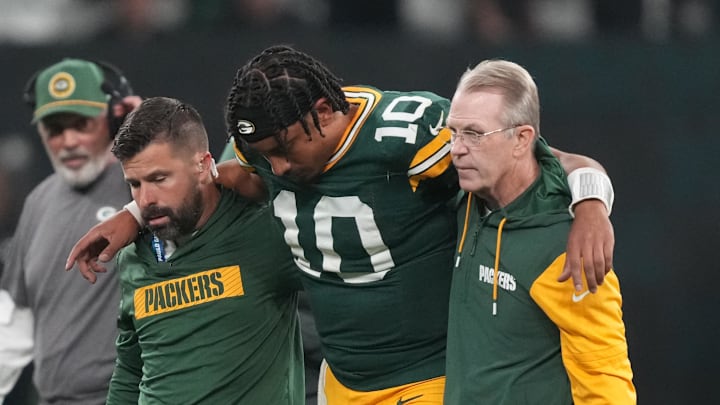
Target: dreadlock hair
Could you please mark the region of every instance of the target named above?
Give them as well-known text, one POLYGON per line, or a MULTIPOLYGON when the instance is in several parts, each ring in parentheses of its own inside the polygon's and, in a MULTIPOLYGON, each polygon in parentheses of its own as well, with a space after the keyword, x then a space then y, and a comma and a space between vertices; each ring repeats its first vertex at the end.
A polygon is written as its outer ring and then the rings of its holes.
MULTIPOLYGON (((341 88, 341 80, 332 73, 319 61, 309 55, 288 46, 274 46, 266 49, 237 71, 227 102, 226 111, 226 122, 229 136, 248 142, 255 142, 271 136, 279 137, 280 132, 299 121, 307 135, 310 136, 310 127, 304 116, 310 111, 314 126, 322 133, 317 112, 314 108, 315 101, 323 97, 327 98, 334 111, 348 112, 349 105, 341 88)), ((282 139, 278 139, 279 143, 284 143, 282 139)))
POLYGON ((153 97, 143 101, 140 106, 129 114, 120 128, 117 135, 111 152, 122 162, 132 158, 142 151, 150 144, 154 142, 166 142, 172 145, 174 151, 182 151, 189 154, 208 151, 208 138, 200 115, 195 108, 176 99, 161 97, 153 97))

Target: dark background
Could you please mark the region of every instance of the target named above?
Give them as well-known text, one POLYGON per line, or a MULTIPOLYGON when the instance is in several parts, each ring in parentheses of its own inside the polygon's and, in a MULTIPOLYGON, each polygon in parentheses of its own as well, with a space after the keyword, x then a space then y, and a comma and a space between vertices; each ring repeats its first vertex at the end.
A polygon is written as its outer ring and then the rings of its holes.
POLYGON ((720 279, 713 251, 720 248, 720 217, 717 212, 720 201, 720 140, 716 131, 720 106, 720 48, 716 36, 692 41, 669 41, 662 44, 622 37, 602 38, 577 43, 508 43, 493 45, 472 40, 445 42, 419 41, 410 35, 372 30, 300 31, 279 29, 262 31, 244 30, 221 33, 182 33, 160 36, 148 41, 127 41, 109 38, 77 43, 27 47, 0 43, 0 236, 10 235, 25 194, 52 170, 34 128, 29 125, 30 111, 21 101, 22 88, 31 73, 66 56, 106 60, 121 67, 139 95, 176 97, 195 105, 203 116, 211 137, 211 151, 218 157, 225 141, 222 107, 236 69, 264 47, 276 43, 291 44, 320 58, 348 84, 369 84, 388 90, 431 90, 450 98, 461 72, 485 58, 505 58, 522 64, 532 73, 539 85, 542 108, 541 132, 552 145, 564 150, 588 155, 602 162, 613 180, 617 196, 612 217, 616 233, 615 267, 622 283, 625 323, 640 404, 695 404, 714 403, 712 392, 718 376, 719 301, 714 292, 720 279))

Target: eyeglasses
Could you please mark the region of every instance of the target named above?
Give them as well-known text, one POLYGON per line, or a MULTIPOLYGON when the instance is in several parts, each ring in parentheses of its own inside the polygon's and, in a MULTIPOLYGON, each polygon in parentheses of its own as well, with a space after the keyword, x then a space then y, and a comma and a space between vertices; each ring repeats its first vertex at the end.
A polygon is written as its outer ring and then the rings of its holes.
POLYGON ((472 147, 479 146, 482 142, 484 138, 490 135, 512 129, 519 127, 521 125, 516 125, 508 127, 485 132, 479 132, 472 130, 467 129, 457 132, 451 129, 451 133, 450 144, 453 145, 459 140, 462 140, 465 146, 472 147))

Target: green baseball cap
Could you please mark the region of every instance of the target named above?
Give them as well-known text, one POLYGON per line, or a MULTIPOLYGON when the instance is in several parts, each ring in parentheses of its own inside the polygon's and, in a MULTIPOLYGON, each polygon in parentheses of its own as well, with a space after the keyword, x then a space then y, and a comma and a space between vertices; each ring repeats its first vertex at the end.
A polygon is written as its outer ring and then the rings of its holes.
POLYGON ((89 117, 95 117, 104 112, 108 104, 109 95, 101 89, 104 81, 104 74, 102 70, 97 64, 84 60, 68 58, 47 68, 39 73, 35 82, 34 90, 35 94, 35 107, 32 124, 46 116, 57 113, 73 113, 89 117))

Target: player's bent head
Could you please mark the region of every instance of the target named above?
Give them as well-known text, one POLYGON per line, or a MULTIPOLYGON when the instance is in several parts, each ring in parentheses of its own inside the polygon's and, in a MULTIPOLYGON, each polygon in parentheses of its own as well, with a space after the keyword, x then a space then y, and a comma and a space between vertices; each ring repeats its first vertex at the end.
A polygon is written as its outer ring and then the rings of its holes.
POLYGON ((138 108, 129 114, 119 131, 112 149, 113 154, 122 162, 132 158, 154 142, 165 142, 171 144, 176 151, 185 153, 189 156, 197 152, 208 152, 208 137, 200 115, 194 107, 179 100, 165 97, 153 97, 143 101, 138 108))
POLYGON ((287 46, 273 46, 266 49, 237 71, 226 105, 226 122, 229 135, 248 143, 253 143, 278 134, 295 123, 300 121, 306 133, 310 134, 310 124, 304 118, 310 113, 315 127, 320 130, 318 115, 314 108, 316 102, 324 97, 335 111, 347 112, 349 108, 340 84, 342 80, 337 77, 318 60, 307 54, 287 46))

